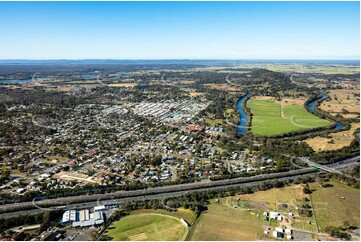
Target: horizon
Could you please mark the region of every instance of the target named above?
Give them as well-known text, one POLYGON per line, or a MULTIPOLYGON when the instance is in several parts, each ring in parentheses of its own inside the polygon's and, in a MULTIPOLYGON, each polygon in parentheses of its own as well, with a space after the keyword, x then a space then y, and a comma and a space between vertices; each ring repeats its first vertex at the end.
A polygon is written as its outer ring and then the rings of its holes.
POLYGON ((86 60, 90 59, 135 60, 177 60, 181 59, 208 60, 342 60, 360 60, 360 2, 355 2, 0 2, 0 24, 3 36, 0 40, 0 60, 86 60))

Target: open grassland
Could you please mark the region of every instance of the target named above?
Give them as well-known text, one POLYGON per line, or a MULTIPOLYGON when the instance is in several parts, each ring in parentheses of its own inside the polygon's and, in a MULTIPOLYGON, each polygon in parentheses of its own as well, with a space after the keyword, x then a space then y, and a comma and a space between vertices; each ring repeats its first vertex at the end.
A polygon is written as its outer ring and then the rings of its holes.
POLYGON ((191 240, 202 241, 207 241, 211 240, 215 241, 224 240, 256 240, 263 237, 263 231, 268 223, 258 219, 254 213, 244 209, 235 209, 223 203, 224 199, 222 199, 222 203, 218 204, 213 201, 208 206, 208 210, 201 215, 193 229, 191 240))
POLYGON ((217 119, 207 118, 206 117, 205 122, 208 126, 212 126, 213 127, 219 126, 223 124, 223 120, 221 119, 217 119))
POLYGON ((348 221, 351 225, 355 226, 359 226, 360 222, 360 192, 359 190, 340 183, 331 181, 332 182, 327 182, 333 186, 321 188, 318 183, 314 183, 310 184, 310 189, 314 190, 311 195, 316 216, 316 218, 321 229, 324 230, 328 226, 343 226, 344 221, 348 221))
POLYGON ((340 149, 344 147, 349 146, 354 138, 354 133, 356 129, 360 127, 360 123, 352 123, 350 129, 348 130, 329 134, 330 138, 324 137, 317 137, 306 139, 305 141, 315 152, 330 150, 335 150, 340 149))
POLYGON ((335 115, 342 112, 342 110, 346 110, 349 112, 356 113, 360 113, 360 92, 359 90, 351 89, 336 89, 334 90, 330 90, 328 94, 328 96, 331 98, 321 103, 320 108, 334 115, 335 115))
POLYGON ((282 223, 273 221, 279 226, 284 225, 287 227, 294 227, 300 229, 304 229, 316 232, 317 230, 316 221, 314 217, 300 216, 297 209, 301 201, 305 198, 309 199, 309 195, 303 193, 303 185, 293 185, 280 188, 275 188, 265 191, 256 192, 252 194, 246 194, 235 196, 235 198, 240 200, 249 202, 254 208, 258 208, 259 212, 268 211, 277 211, 281 214, 285 216, 288 212, 292 212, 295 216, 294 220, 290 220, 287 222, 283 221, 282 223), (287 204, 288 208, 282 208, 281 204, 287 204))
POLYGON ((251 129, 252 133, 257 135, 268 136, 278 135, 290 132, 303 130, 315 128, 320 127, 328 127, 331 123, 327 120, 321 119, 314 115, 306 111, 303 106, 297 105, 282 105, 272 100, 251 99, 247 103, 247 107, 250 108, 253 115, 252 118, 251 129))
POLYGON ((139 85, 136 83, 111 83, 113 84, 109 84, 109 86, 116 87, 133 87, 139 85))
POLYGON ((188 229, 178 218, 172 217, 168 215, 156 214, 139 214, 137 215, 131 215, 127 216, 112 224, 108 230, 106 235, 112 238, 112 240, 122 241, 126 241, 133 240, 131 241, 148 240, 156 241, 159 240, 166 240, 170 241, 179 240, 184 240, 187 233, 188 229))
POLYGON ((281 188, 276 188, 265 191, 256 192, 252 194, 245 194, 222 198, 217 202, 213 199, 208 206, 208 210, 202 214, 196 223, 192 233, 191 240, 273 240, 272 234, 272 230, 276 227, 286 226, 288 228, 294 228, 303 229, 317 233, 316 219, 312 217, 299 216, 298 211, 299 203, 305 198, 310 198, 310 195, 304 194, 302 185, 294 185, 281 188), (288 213, 291 212, 295 215, 294 219, 283 220, 282 222, 273 220, 267 221, 263 221, 263 212, 277 211, 283 216, 288 217, 288 213), (264 228, 272 228, 269 235, 263 234, 264 228), (280 204, 287 204, 287 208, 283 208, 280 204))
POLYGON ((195 97, 202 96, 205 94, 201 92, 191 92, 188 94, 192 97, 195 97))
POLYGON ((210 89, 213 89, 227 91, 239 91, 240 89, 239 87, 228 85, 230 84, 205 84, 205 88, 206 87, 210 89))
POLYGON ((303 186, 299 185, 294 185, 292 186, 288 186, 280 188, 275 188, 265 191, 256 192, 251 194, 244 194, 236 196, 236 198, 240 198, 241 200, 261 202, 267 204, 268 208, 272 210, 276 210, 276 204, 279 203, 292 204, 296 204, 296 200, 299 200, 304 198, 308 196, 307 195, 303 193, 303 186))
POLYGON ((334 74, 351 74, 360 73, 360 66, 341 65, 343 64, 335 65, 326 65, 328 64, 320 65, 312 65, 300 63, 264 63, 260 64, 243 64, 232 68, 250 68, 248 69, 256 68, 260 68, 267 69, 272 71, 285 72, 311 73, 334 74))

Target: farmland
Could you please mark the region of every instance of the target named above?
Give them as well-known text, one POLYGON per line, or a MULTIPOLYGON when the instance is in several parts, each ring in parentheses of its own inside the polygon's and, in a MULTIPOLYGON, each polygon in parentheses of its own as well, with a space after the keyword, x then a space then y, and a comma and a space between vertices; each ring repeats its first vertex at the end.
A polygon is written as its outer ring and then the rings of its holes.
POLYGON ((331 122, 321 119, 314 115, 306 111, 303 106, 297 105, 282 105, 272 100, 266 100, 252 99, 247 102, 247 106, 251 111, 253 115, 252 118, 252 125, 251 129, 252 133, 258 135, 269 136, 278 135, 290 132, 303 130, 315 128, 320 127, 325 127, 330 126, 331 122))
POLYGON ((188 229, 178 218, 167 215, 159 214, 145 213, 147 214, 140 214, 127 216, 112 224, 107 234, 113 240, 121 241, 132 240, 175 240, 184 240, 188 229))

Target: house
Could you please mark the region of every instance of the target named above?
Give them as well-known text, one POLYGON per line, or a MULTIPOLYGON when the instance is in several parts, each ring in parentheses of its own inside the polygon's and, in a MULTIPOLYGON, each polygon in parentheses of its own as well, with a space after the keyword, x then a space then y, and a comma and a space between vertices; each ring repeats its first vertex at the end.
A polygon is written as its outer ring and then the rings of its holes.
POLYGON ((279 213, 271 211, 270 214, 269 218, 272 219, 276 220, 279 215, 279 213))
POLYGON ((26 189, 24 188, 20 188, 15 191, 20 194, 24 194, 26 191, 26 189))
POLYGON ((273 232, 273 237, 278 239, 282 239, 284 236, 282 232, 274 231, 273 232))

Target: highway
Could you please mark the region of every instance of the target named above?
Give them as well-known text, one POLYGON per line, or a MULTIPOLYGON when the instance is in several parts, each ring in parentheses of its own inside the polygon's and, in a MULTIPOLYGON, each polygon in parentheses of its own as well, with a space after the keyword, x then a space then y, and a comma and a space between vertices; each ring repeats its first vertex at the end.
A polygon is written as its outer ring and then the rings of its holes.
MULTIPOLYGON (((0 218, 7 218, 27 214, 34 214, 41 213, 45 210, 81 208, 96 206, 102 204, 106 205, 115 204, 119 205, 130 202, 135 201, 158 199, 181 196, 191 191, 201 191, 223 189, 231 187, 251 187, 259 184, 260 182, 274 179, 283 180, 295 179, 297 177, 302 175, 316 173, 320 169, 339 173, 339 170, 349 168, 352 166, 359 165, 359 157, 356 157, 349 159, 325 166, 305 168, 284 172, 267 174, 249 177, 244 177, 208 182, 201 182, 153 188, 139 190, 125 191, 117 191, 112 193, 77 196, 52 199, 46 199, 38 201, 26 202, 3 205, 0 206, 0 218)), ((309 164, 316 164, 310 161, 309 160, 309 164)))
POLYGON ((109 203, 120 204, 125 202, 148 199, 162 199, 174 196, 180 196, 190 191, 199 191, 223 189, 230 187, 246 187, 256 185, 263 181, 277 179, 282 180, 293 179, 298 176, 306 174, 311 174, 317 172, 317 169, 313 168, 303 168, 305 169, 294 170, 286 172, 268 174, 249 177, 243 177, 217 181, 207 182, 201 182, 163 187, 159 187, 147 189, 128 191, 117 191, 112 193, 87 195, 44 200, 31 202, 25 202, 13 204, 1 205, 0 208, 0 218, 10 217, 21 214, 28 213, 33 213, 37 210, 41 211, 49 209, 55 209, 60 207, 63 209, 78 208, 84 206, 90 207, 98 204, 97 201, 101 200, 101 203, 109 203), (40 209, 39 207, 45 207, 40 209))
POLYGON ((322 165, 315 162, 310 161, 308 158, 300 158, 303 162, 307 163, 310 167, 314 167, 322 170, 327 172, 339 174, 346 177, 353 179, 359 180, 359 178, 353 177, 347 174, 342 172, 342 170, 346 170, 358 165, 359 165, 359 163, 360 157, 352 157, 354 158, 347 159, 340 162, 337 162, 330 165, 322 165))

